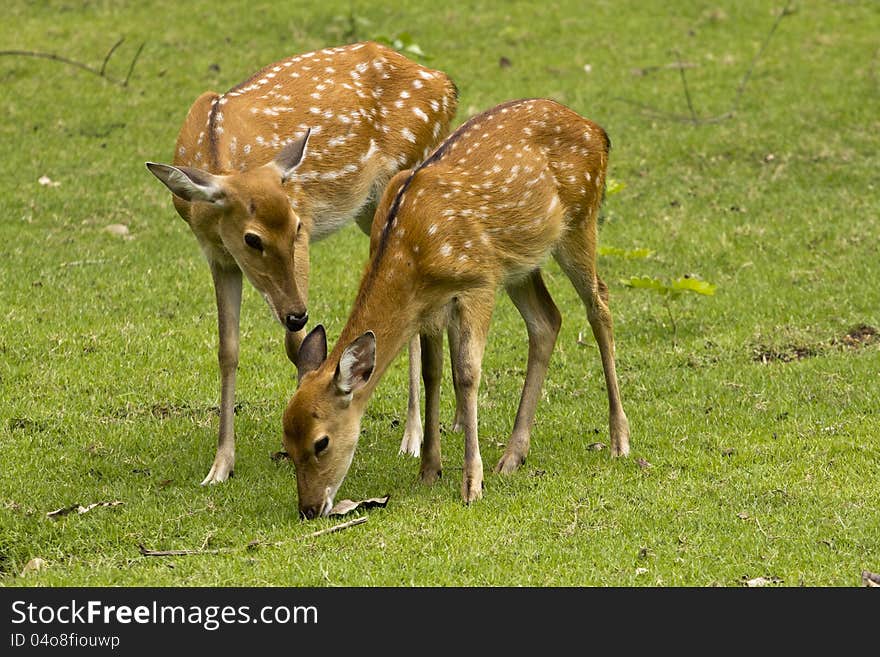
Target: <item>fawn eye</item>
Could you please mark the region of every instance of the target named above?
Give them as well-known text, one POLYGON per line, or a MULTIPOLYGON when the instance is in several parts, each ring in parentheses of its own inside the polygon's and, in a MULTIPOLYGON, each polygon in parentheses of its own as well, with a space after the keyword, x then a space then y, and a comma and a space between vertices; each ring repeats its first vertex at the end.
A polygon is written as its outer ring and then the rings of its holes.
POLYGON ((317 456, 328 447, 329 443, 329 436, 325 435, 314 443, 314 447, 315 455, 317 456))
POLYGON ((257 234, 253 233, 246 233, 244 239, 246 244, 250 247, 258 251, 263 252, 263 244, 261 238, 257 234))

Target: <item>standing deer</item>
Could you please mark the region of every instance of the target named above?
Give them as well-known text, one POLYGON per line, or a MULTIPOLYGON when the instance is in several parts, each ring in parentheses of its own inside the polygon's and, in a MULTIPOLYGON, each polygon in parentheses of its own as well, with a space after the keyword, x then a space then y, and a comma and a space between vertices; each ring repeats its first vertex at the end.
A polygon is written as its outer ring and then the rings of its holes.
MULTIPOLYGON (((286 327, 285 345, 288 357, 295 363, 306 323, 310 244, 355 221, 368 235, 373 212, 387 182, 400 170, 422 161, 447 133, 457 105, 457 89, 443 72, 430 70, 379 44, 368 42, 297 55, 272 64, 224 94, 204 92, 191 107, 177 139, 173 165, 147 163, 148 169, 171 190, 176 211, 191 227, 210 266, 215 289, 218 316, 221 393, 218 447, 213 464, 202 484, 221 483, 234 473, 234 398, 239 349, 239 324, 243 273, 264 297, 277 320, 286 327)), ((410 378, 415 381, 401 450, 417 454, 421 437, 418 394, 418 342, 414 340, 410 378)))
POLYGON ((495 471, 510 474, 526 461, 535 410, 562 318, 542 281, 540 266, 552 254, 580 295, 600 351, 610 410, 611 456, 629 454, 629 425, 619 397, 608 289, 596 273, 597 217, 604 189, 610 144, 604 129, 554 101, 537 99, 511 101, 468 120, 415 170, 397 173, 384 192, 371 228, 371 252, 354 305, 339 340, 328 359, 325 330, 319 325, 302 342, 299 361, 300 383, 283 414, 284 445, 295 463, 300 514, 307 519, 327 514, 352 461, 366 404, 386 369, 414 333, 420 332, 425 400, 424 437, 419 478, 430 484, 442 475, 438 416, 443 327, 447 322, 457 348, 453 354, 457 401, 466 438, 461 496, 466 504, 482 497, 483 470, 477 436, 477 397, 482 359, 497 288, 503 286, 525 321, 529 339, 527 372, 511 437, 495 471))

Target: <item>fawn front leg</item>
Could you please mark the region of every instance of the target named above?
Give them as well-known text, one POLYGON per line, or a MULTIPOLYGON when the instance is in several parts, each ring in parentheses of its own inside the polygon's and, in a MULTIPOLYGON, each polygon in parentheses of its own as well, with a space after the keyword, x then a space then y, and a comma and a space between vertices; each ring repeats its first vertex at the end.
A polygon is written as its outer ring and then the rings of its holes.
POLYGON ((461 494, 463 501, 468 504, 482 497, 483 477, 483 469, 478 440, 478 391, 481 375, 481 366, 492 308, 494 301, 494 290, 490 290, 489 293, 467 301, 467 307, 459 301, 458 318, 458 352, 455 356, 457 395, 460 405, 460 416, 465 436, 465 448, 461 494))
POLYGON ((423 431, 420 414, 420 395, 419 380, 422 360, 421 355, 420 338, 418 334, 411 339, 409 346, 409 389, 407 415, 405 428, 400 448, 399 453, 408 454, 415 457, 419 455, 423 438, 423 431))
POLYGON ((234 416, 235 389, 239 350, 239 324, 242 293, 242 274, 239 268, 224 268, 212 263, 211 268, 214 283, 218 315, 218 331, 219 335, 218 356, 221 384, 219 434, 216 455, 212 466, 202 485, 225 482, 233 474, 235 457, 234 416))

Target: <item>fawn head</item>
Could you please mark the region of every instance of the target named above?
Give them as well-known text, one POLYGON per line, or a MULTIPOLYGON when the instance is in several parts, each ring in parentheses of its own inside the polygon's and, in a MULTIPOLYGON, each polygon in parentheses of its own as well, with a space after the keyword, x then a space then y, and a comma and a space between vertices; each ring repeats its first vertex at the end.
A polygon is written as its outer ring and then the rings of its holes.
POLYGON ((230 254, 257 290, 263 294, 275 316, 289 331, 300 331, 308 320, 306 304, 298 289, 295 273, 296 247, 308 241, 308 231, 303 231, 303 222, 293 209, 284 186, 305 157, 310 132, 306 131, 305 135, 286 145, 272 161, 250 170, 223 175, 215 175, 201 169, 147 162, 146 166, 175 196, 190 204, 190 223, 210 260, 212 248, 223 248, 230 254), (207 216, 211 221, 202 221, 207 216))
POLYGON ((299 386, 287 405, 283 417, 283 443, 295 466, 297 481, 299 513, 305 520, 327 515, 333 506, 333 499, 349 470, 358 441, 365 402, 355 395, 369 382, 375 366, 375 336, 370 330, 353 341, 343 351, 336 365, 327 360, 327 342, 323 326, 318 325, 306 336, 300 347, 298 362, 299 386))

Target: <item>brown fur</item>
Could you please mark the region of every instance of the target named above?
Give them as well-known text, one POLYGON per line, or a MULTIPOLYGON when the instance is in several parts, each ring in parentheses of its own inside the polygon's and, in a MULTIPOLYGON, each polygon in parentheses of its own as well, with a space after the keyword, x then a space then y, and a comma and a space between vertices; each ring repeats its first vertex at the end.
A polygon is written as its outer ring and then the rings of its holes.
POLYGON ((479 384, 481 361, 497 287, 504 286, 525 319, 529 334, 529 363, 520 407, 509 446, 496 469, 511 473, 525 460, 535 408, 561 319, 539 275, 545 258, 555 256, 582 298, 602 355, 610 406, 612 455, 627 454, 629 429, 618 395, 610 312, 607 307, 607 291, 595 272, 597 217, 605 183, 609 142, 602 128, 554 101, 535 99, 506 103, 470 120, 446 140, 421 168, 399 173, 388 185, 375 215, 371 235, 371 258, 347 323, 333 352, 318 368, 305 374, 284 415, 285 444, 297 467, 300 510, 309 517, 320 513, 341 484, 356 446, 362 413, 372 392, 387 367, 413 334, 422 332, 426 388, 425 433, 421 471, 422 481, 434 481, 440 474, 439 429, 436 410, 440 363, 438 342, 442 325, 449 322, 456 347, 453 363, 466 442, 462 497, 466 503, 481 497, 482 471, 476 432, 476 390, 479 384), (368 332, 375 337, 374 371, 349 397, 337 393, 341 362, 356 360, 350 352, 352 343, 368 332), (330 448, 316 457, 313 444, 326 434, 330 448))
MULTIPOLYGON (((212 270, 217 298, 221 379, 221 425, 217 459, 204 483, 223 481, 230 475, 234 459, 232 413, 238 353, 238 331, 242 272, 266 299, 276 318, 284 325, 288 317, 304 318, 308 305, 309 244, 356 220, 367 233, 374 206, 388 180, 400 169, 416 165, 447 133, 458 102, 455 86, 444 73, 423 67, 384 45, 368 42, 293 56, 268 66, 224 94, 205 92, 191 106, 177 139, 173 166, 147 164, 174 193, 173 205, 195 234, 212 270), (305 157, 296 168, 286 172, 280 152, 303 141, 310 129, 305 157), (262 251, 244 242, 248 232, 261 239, 262 251), (179 182, 187 177, 198 189, 179 182), (211 191, 209 199, 202 198, 204 189, 211 191)), ((286 335, 287 355, 294 361, 305 331, 291 329, 286 335)))

